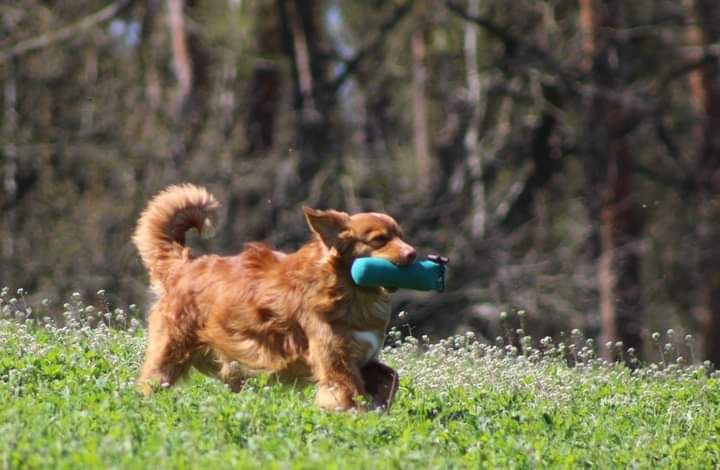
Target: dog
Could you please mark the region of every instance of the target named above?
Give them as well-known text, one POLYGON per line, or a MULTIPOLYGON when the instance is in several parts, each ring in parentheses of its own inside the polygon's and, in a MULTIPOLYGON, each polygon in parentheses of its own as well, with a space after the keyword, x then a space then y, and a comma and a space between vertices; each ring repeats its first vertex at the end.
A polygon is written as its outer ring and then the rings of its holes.
POLYGON ((389 407, 397 386, 397 372, 376 360, 390 317, 389 291, 380 287, 361 287, 354 284, 350 276, 351 264, 358 257, 381 257, 401 266, 415 262, 416 250, 406 242, 398 223, 388 215, 379 213, 360 213, 352 215, 334 210, 320 210, 304 207, 304 214, 311 233, 311 240, 294 253, 283 253, 259 242, 248 243, 242 252, 235 256, 193 255, 185 243, 186 231, 196 229, 204 238, 213 235, 218 202, 206 189, 189 184, 169 187, 154 197, 140 216, 133 240, 149 273, 151 289, 157 297, 148 317, 148 343, 144 362, 137 381, 138 390, 147 395, 175 384, 192 367, 227 384, 234 391, 240 391, 246 378, 266 372, 288 383, 317 383, 316 405, 325 410, 363 410, 367 408, 366 394, 370 394, 374 405, 389 407))

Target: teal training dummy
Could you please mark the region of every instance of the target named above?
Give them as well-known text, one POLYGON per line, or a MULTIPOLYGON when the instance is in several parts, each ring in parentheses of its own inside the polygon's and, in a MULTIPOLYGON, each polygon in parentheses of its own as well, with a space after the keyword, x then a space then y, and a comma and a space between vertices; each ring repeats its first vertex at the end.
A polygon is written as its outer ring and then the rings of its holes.
POLYGON ((367 257, 356 259, 351 268, 351 277, 357 285, 368 287, 382 287, 394 289, 400 288, 427 291, 432 290, 440 292, 444 290, 445 284, 445 266, 448 262, 447 258, 431 255, 428 259, 405 266, 398 266, 387 260, 380 258, 367 257))

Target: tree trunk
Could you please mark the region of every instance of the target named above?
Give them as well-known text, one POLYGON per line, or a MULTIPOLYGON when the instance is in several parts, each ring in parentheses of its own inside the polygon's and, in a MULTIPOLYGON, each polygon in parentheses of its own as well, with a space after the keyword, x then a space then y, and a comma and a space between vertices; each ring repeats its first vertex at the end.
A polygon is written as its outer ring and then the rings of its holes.
POLYGON ((323 167, 336 164, 331 151, 334 144, 334 136, 331 117, 335 106, 335 95, 327 83, 325 54, 320 53, 323 37, 317 29, 316 1, 300 1, 278 0, 277 4, 284 49, 290 63, 296 122, 295 138, 298 150, 297 175, 301 184, 295 185, 296 199, 304 199, 313 179, 323 167))
MULTIPOLYGON (((703 340, 705 357, 716 365, 720 365, 720 229, 717 224, 720 219, 720 100, 720 61, 716 58, 693 72, 689 76, 693 104, 697 117, 693 132, 694 140, 697 144, 696 151, 696 176, 698 217, 697 234, 700 251, 698 270, 700 274, 700 302, 703 319, 705 336, 703 340)), ((720 4, 715 0, 684 0, 689 20, 688 38, 691 44, 705 50, 720 41, 720 4)))
MULTIPOLYGON (((557 154, 553 141, 558 123, 555 112, 551 110, 545 110, 541 115, 538 123, 533 130, 530 147, 531 155, 533 162, 533 170, 522 190, 510 207, 502 222, 504 227, 511 230, 528 221, 533 216, 533 204, 539 191, 546 186, 553 176, 561 171, 563 160, 557 154)), ((562 97, 555 86, 542 86, 543 98, 552 104, 556 109, 561 109, 563 105, 562 97)))
MULTIPOLYGON (((479 128, 482 115, 480 106, 481 90, 481 83, 478 71, 477 48, 477 40, 478 28, 476 24, 471 22, 466 22, 465 29, 464 46, 468 96, 469 101, 472 108, 470 122, 465 138, 465 143, 471 186, 472 207, 471 226, 471 236, 476 239, 481 238, 485 235, 487 214, 485 195, 485 188, 483 180, 483 161, 479 143, 479 128)), ((473 16, 479 16, 479 0, 469 0, 468 13, 473 16)))
POLYGON ((610 361, 618 355, 615 347, 605 348, 606 344, 621 341, 625 348, 634 348, 638 355, 642 353, 642 308, 639 243, 642 232, 642 223, 632 197, 632 156, 624 133, 626 117, 622 104, 608 96, 610 91, 618 91, 621 87, 619 64, 619 46, 611 35, 622 26, 622 0, 580 0, 580 19, 583 35, 584 67, 595 90, 587 103, 586 137, 584 141, 585 169, 588 182, 588 208, 590 216, 598 231, 597 281, 600 303, 602 356, 610 361))
POLYGON ((249 96, 246 130, 246 135, 248 142, 248 153, 261 155, 269 151, 273 144, 274 140, 276 116, 280 105, 281 91, 281 75, 279 67, 271 60, 267 60, 277 56, 282 52, 280 25, 276 17, 276 9, 272 4, 261 2, 256 6, 257 30, 256 34, 257 48, 262 58, 254 64, 249 87, 249 96))
POLYGON ((428 194, 431 182, 430 174, 431 169, 428 99, 427 94, 428 70, 426 62, 427 48, 427 29, 423 15, 418 15, 418 21, 411 37, 412 71, 412 94, 414 126, 414 144, 417 184, 417 188, 423 193, 428 194))
POLYGON ((160 0, 145 0, 142 11, 142 22, 140 39, 140 43, 136 49, 141 69, 145 87, 146 104, 149 111, 155 112, 159 109, 162 102, 162 86, 158 71, 158 52, 161 48, 159 44, 157 31, 156 30, 158 11, 161 9, 160 0))
POLYGON ((190 112, 197 111, 203 106, 204 101, 200 94, 203 89, 207 84, 207 58, 198 43, 197 35, 191 32, 185 20, 186 10, 191 10, 194 6, 194 1, 176 0, 168 0, 168 20, 170 31, 174 73, 177 81, 177 95, 175 101, 175 113, 178 118, 185 116, 190 112))
POLYGON ((0 271, 5 283, 12 282, 14 270, 12 261, 15 255, 15 236, 18 232, 17 227, 17 183, 16 179, 17 169, 17 151, 15 143, 17 128, 17 118, 18 114, 16 108, 18 91, 14 65, 15 61, 12 59, 5 64, 3 90, 2 136, 4 143, 2 150, 3 200, 0 207, 5 236, 2 240, 2 261, 0 271))
POLYGON ((193 83, 192 65, 187 43, 185 23, 183 10, 184 0, 168 0, 168 20, 170 31, 172 48, 173 66, 174 73, 177 81, 177 92, 175 108, 177 114, 182 114, 189 104, 193 83))

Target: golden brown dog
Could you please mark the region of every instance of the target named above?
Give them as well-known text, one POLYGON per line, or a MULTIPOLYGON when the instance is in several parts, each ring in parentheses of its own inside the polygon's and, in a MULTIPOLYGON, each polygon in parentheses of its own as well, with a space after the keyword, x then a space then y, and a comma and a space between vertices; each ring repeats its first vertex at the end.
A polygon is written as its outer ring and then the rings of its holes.
POLYGON ((239 255, 228 257, 213 255, 193 256, 184 244, 186 231, 195 228, 204 236, 211 234, 218 201, 205 189, 187 184, 167 188, 151 201, 141 216, 133 239, 150 274, 151 287, 158 297, 149 315, 149 343, 137 386, 147 395, 158 385, 171 386, 193 366, 204 373, 218 378, 238 392, 246 377, 259 373, 271 373, 288 382, 311 380, 319 384, 315 403, 325 409, 351 409, 364 407, 357 399, 368 392, 375 394, 382 387, 388 394, 387 384, 364 383, 385 370, 394 371, 376 362, 390 314, 388 294, 383 288, 370 288, 355 286, 349 274, 354 258, 369 256, 385 258, 398 265, 413 263, 416 250, 404 241, 399 225, 389 216, 377 213, 348 214, 331 210, 303 209, 312 234, 311 241, 292 254, 277 252, 262 243, 250 243, 239 255))

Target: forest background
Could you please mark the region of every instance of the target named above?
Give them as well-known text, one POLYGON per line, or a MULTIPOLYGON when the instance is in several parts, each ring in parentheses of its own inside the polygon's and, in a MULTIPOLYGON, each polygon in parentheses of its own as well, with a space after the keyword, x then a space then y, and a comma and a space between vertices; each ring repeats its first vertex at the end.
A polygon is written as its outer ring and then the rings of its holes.
POLYGON ((408 237, 423 253, 441 253, 452 260, 447 292, 433 295, 404 291, 395 295, 395 310, 407 310, 411 332, 439 337, 471 329, 491 342, 500 335, 556 336, 576 328, 595 339, 606 358, 618 351, 604 345, 620 341, 641 356, 652 356, 651 332, 673 328, 678 337, 693 333, 698 339, 697 356, 720 364, 720 3, 715 0, 244 0, 0 1, 0 283, 59 306, 74 291, 89 297, 102 288, 112 304, 146 304, 146 277, 130 239, 138 214, 151 196, 169 184, 188 181, 208 186, 223 204, 220 231, 211 242, 191 241, 198 251, 237 252, 249 240, 264 240, 283 250, 293 250, 309 236, 300 207, 385 211, 398 218, 408 237))

